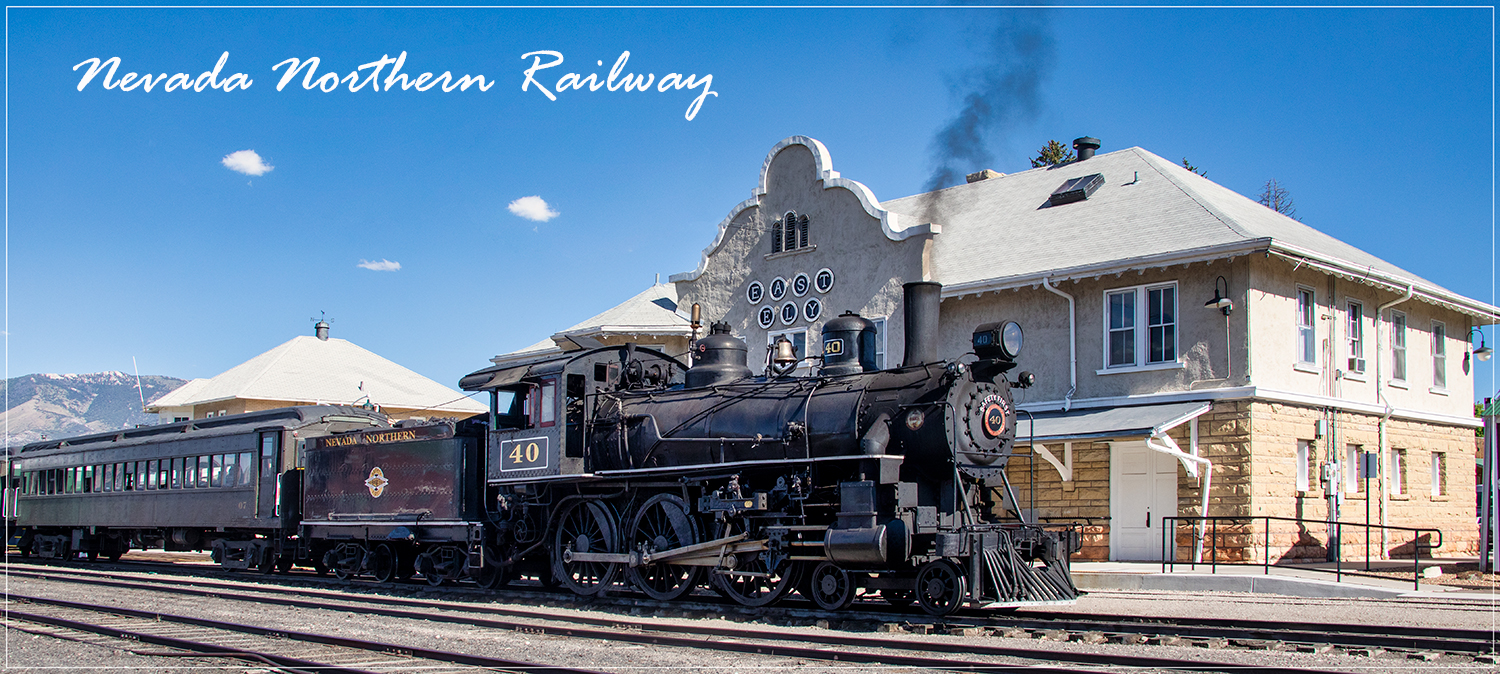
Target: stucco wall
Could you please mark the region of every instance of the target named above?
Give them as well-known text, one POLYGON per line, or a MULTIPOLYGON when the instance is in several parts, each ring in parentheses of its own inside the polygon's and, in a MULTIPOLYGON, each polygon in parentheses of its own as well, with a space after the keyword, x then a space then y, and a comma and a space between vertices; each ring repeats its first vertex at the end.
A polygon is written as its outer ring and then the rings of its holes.
POLYGON ((758 204, 740 211, 730 222, 721 245, 708 257, 703 273, 694 280, 676 282, 681 307, 700 303, 705 323, 723 320, 748 344, 751 369, 760 371, 768 332, 808 328, 808 354, 821 354, 820 331, 823 323, 849 309, 869 318, 891 317, 887 324, 888 364, 899 363, 902 354, 901 287, 904 282, 922 280, 922 258, 925 235, 894 242, 884 233, 880 220, 869 213, 854 192, 842 187, 827 188, 819 177, 813 152, 805 146, 792 144, 779 151, 768 166, 765 178, 767 191, 758 204), (827 294, 813 289, 800 298, 789 290, 783 300, 772 300, 768 294, 754 305, 745 296, 750 281, 759 281, 766 289, 777 276, 790 282, 799 272, 813 276, 824 267, 834 272, 835 284, 827 294), (809 247, 772 255, 771 226, 789 210, 809 217, 809 247), (801 308, 809 297, 817 297, 823 304, 822 316, 810 322, 802 314, 788 326, 778 320, 767 330, 756 321, 759 308, 769 305, 778 310, 789 301, 801 308))
MULTIPOLYGON (((1119 397, 1244 384, 1245 312, 1237 310, 1243 303, 1246 262, 1241 258, 1234 261, 1180 265, 1139 274, 1110 275, 1057 284, 1060 290, 1074 297, 1077 326, 1078 389, 1074 399, 1119 397), (1177 291, 1177 362, 1158 370, 1155 366, 1109 369, 1105 367, 1106 292, 1126 288, 1175 282, 1177 291), (1204 303, 1214 296, 1214 283, 1221 274, 1229 281, 1229 296, 1237 308, 1229 316, 1228 335, 1222 312, 1202 308, 1204 303)), ((1038 286, 945 300, 942 304, 943 341, 939 353, 945 355, 967 353, 973 328, 989 321, 1013 320, 1021 324, 1027 339, 1016 369, 1034 372, 1038 385, 1024 394, 1026 401, 1060 401, 1069 389, 1068 300, 1038 286)))
POLYGON ((1278 258, 1251 258, 1254 289, 1250 294, 1252 345, 1252 377, 1255 384, 1273 390, 1312 395, 1332 396, 1360 403, 1377 404, 1376 371, 1386 380, 1385 398, 1395 408, 1462 417, 1472 417, 1473 377, 1461 369, 1471 322, 1466 316, 1418 300, 1409 300, 1384 312, 1377 324, 1375 317, 1378 306, 1400 298, 1401 294, 1333 276, 1278 258), (1297 288, 1313 289, 1317 306, 1316 332, 1317 360, 1312 367, 1298 367, 1297 288), (1407 382, 1392 382, 1390 317, 1392 309, 1407 315, 1406 354, 1407 382), (1365 373, 1350 372, 1348 305, 1350 300, 1362 303, 1365 373), (1432 322, 1440 321, 1446 326, 1446 389, 1434 390, 1432 322))

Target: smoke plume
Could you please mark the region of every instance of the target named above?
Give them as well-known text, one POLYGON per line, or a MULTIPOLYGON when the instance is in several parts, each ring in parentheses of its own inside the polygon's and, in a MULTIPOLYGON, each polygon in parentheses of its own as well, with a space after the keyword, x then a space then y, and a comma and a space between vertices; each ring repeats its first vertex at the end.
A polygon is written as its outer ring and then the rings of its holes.
POLYGON ((961 102, 961 110, 936 135, 933 141, 934 169, 926 187, 929 192, 961 182, 967 173, 986 168, 993 158, 989 148, 1008 131, 1033 118, 1040 109, 1040 85, 1050 74, 1054 64, 1054 41, 1051 34, 1049 15, 1045 9, 995 8, 991 10, 974 10, 974 16, 993 20, 984 31, 983 51, 975 55, 979 62, 955 82, 954 95, 961 102))

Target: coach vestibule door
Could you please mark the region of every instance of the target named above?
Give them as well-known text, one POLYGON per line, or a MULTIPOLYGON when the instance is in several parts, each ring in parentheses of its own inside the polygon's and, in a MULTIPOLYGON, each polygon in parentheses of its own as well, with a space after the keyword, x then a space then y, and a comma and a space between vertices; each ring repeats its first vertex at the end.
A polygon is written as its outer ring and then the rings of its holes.
POLYGON ((258 472, 256 479, 256 517, 271 517, 275 511, 277 492, 280 452, 280 431, 268 431, 259 433, 258 472))
POLYGON ((1118 561, 1158 561, 1162 560, 1163 532, 1161 518, 1177 516, 1177 489, 1178 461, 1169 455, 1149 449, 1142 441, 1111 442, 1110 464, 1111 506, 1110 537, 1110 559, 1118 561))

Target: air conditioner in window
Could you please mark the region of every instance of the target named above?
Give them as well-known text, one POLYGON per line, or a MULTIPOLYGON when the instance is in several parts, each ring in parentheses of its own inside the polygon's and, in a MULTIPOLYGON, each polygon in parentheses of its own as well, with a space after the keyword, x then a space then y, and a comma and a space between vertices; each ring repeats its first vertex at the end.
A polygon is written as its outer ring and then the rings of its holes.
POLYGON ((1366 359, 1350 357, 1348 360, 1348 370, 1353 372, 1360 373, 1364 372, 1366 368, 1366 359))

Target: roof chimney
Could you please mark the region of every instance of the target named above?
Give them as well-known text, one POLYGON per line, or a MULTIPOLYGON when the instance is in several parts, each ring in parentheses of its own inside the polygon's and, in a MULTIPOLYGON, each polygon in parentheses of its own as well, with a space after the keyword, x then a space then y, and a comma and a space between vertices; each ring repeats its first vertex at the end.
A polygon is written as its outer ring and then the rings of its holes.
POLYGON ((1077 161, 1084 161, 1094 156, 1096 150, 1101 147, 1101 143, 1099 139, 1085 136, 1074 140, 1072 145, 1077 151, 1077 161))
POLYGON ((966 174, 966 183, 972 183, 984 180, 1003 176, 1003 174, 990 169, 985 169, 975 173, 966 174))
POLYGON ((315 334, 318 339, 324 341, 328 341, 329 330, 330 326, 325 320, 319 320, 315 325, 315 334))

